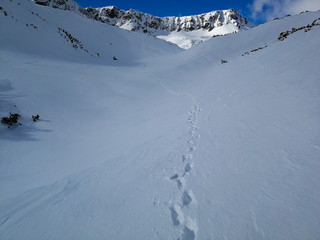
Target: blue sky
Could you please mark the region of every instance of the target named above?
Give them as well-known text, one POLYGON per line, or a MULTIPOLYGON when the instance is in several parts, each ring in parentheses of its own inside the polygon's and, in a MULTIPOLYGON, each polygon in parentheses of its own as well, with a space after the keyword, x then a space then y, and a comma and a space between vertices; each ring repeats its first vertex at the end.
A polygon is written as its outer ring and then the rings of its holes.
POLYGON ((303 11, 308 10, 312 11, 316 10, 320 10, 320 0, 209 0, 190 0, 178 1, 166 0, 156 1, 148 0, 150 1, 132 0, 75 0, 81 7, 97 7, 112 6, 112 5, 124 10, 133 9, 153 15, 161 17, 166 16, 184 16, 200 14, 216 10, 223 10, 233 8, 237 10, 250 21, 255 24, 257 24, 269 21, 276 17, 281 17, 290 14, 297 14, 303 11))

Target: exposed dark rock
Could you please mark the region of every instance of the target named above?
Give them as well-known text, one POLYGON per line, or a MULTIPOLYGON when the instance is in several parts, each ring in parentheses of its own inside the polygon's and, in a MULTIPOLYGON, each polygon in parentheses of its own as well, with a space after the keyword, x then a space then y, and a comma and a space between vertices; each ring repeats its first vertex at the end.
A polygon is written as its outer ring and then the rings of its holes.
POLYGON ((8 125, 9 129, 10 127, 11 126, 16 125, 20 125, 22 124, 18 122, 18 121, 21 116, 20 114, 16 113, 9 113, 9 116, 7 117, 2 117, 1 123, 7 125, 8 125))
POLYGON ((310 24, 297 28, 293 28, 290 30, 285 32, 281 32, 278 38, 279 41, 283 41, 284 40, 290 35, 298 31, 304 30, 306 32, 310 31, 313 27, 318 26, 320 25, 320 18, 315 19, 311 24, 310 24))

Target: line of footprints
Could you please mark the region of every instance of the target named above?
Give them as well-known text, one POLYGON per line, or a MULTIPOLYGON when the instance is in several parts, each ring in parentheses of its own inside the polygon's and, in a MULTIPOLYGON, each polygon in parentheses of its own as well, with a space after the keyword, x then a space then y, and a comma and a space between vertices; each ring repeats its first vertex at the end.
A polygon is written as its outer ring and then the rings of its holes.
POLYGON ((171 216, 174 226, 181 228, 181 232, 178 240, 195 240, 198 229, 197 222, 193 219, 189 217, 184 214, 184 209, 196 204, 196 200, 192 191, 186 188, 186 176, 190 174, 193 168, 193 159, 192 161, 193 153, 196 148, 197 140, 200 136, 197 131, 199 127, 198 126, 198 114, 200 110, 199 105, 195 98, 193 96, 189 96, 193 99, 193 103, 192 110, 188 118, 188 121, 190 125, 189 134, 187 142, 188 144, 188 148, 187 153, 182 156, 183 167, 183 171, 181 173, 177 173, 170 177, 171 181, 175 182, 179 191, 178 199, 170 208, 171 216))

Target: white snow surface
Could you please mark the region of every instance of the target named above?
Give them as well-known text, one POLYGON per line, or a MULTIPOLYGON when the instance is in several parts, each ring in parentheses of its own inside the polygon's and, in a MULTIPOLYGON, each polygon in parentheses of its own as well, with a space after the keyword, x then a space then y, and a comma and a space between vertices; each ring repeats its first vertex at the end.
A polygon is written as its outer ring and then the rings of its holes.
POLYGON ((161 33, 158 35, 156 35, 156 37, 175 44, 180 47, 184 49, 188 49, 202 42, 206 41, 215 36, 229 34, 238 32, 239 30, 235 25, 231 24, 227 24, 220 27, 217 27, 210 31, 209 31, 202 29, 190 31, 189 32, 185 31, 175 31, 171 32, 161 33))
POLYGON ((307 32, 301 30, 290 35, 283 41, 276 40, 280 33, 309 24, 320 17, 320 12, 310 12, 267 23, 250 30, 209 40, 188 50, 183 50, 162 40, 108 26, 82 17, 74 13, 37 5, 30 1, 6 0, 0 2, 0 40, 0 117, 7 116, 9 112, 21 114, 21 125, 8 128, 2 123, 0 127, 0 240, 37 239, 178 239, 182 240, 227 239, 320 239, 320 112, 319 25, 307 32), (73 48, 58 28, 65 30, 82 43, 83 48, 73 48), (31 115, 40 114, 40 121, 32 122, 31 115), (249 52, 260 47, 265 47, 259 51, 249 52), (228 63, 221 64, 222 59, 228 63))

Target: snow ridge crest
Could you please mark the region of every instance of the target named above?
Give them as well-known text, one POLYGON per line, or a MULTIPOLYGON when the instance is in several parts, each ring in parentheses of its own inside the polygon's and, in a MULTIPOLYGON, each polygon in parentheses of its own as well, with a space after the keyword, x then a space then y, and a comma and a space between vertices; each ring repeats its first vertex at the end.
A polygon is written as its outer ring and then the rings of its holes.
POLYGON ((209 39, 214 36, 224 35, 226 34, 248 29, 253 26, 247 19, 234 9, 214 11, 197 15, 178 17, 173 16, 165 17, 159 17, 144 13, 132 9, 125 11, 114 6, 110 6, 99 8, 91 8, 93 7, 84 8, 80 7, 74 0, 34 0, 35 3, 63 10, 75 11, 91 19, 114 26, 131 31, 141 32, 174 43, 183 48, 190 48, 196 44, 209 39))

